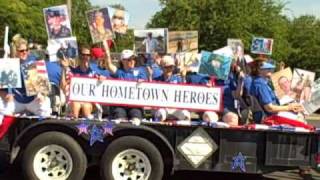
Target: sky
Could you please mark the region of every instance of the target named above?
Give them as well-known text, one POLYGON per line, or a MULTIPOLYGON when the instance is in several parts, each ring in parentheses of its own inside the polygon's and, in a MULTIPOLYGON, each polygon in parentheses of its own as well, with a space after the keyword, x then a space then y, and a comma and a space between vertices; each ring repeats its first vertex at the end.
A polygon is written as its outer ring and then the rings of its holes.
MULTIPOLYGON (((162 10, 158 0, 89 0, 93 5, 106 6, 113 4, 122 4, 130 14, 129 25, 130 28, 139 29, 144 29, 146 24, 156 12, 162 10)), ((314 15, 320 18, 320 0, 284 0, 288 3, 283 13, 291 18, 296 17, 307 14, 314 15)))

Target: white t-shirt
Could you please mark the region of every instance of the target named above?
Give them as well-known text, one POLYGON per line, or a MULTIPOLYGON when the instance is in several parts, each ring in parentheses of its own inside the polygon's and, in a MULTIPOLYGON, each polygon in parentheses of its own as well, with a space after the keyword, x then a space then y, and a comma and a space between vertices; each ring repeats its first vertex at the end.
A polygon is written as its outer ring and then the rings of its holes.
POLYGON ((159 43, 155 38, 151 38, 150 40, 150 38, 146 38, 145 40, 144 38, 143 44, 146 45, 146 53, 150 53, 155 52, 157 47, 159 43))

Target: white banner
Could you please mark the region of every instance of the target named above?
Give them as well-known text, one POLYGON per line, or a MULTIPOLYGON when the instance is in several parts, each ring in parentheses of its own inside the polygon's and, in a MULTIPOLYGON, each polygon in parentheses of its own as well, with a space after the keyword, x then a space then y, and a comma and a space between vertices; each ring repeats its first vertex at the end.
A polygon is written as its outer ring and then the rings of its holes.
POLYGON ((222 110, 222 87, 211 87, 180 84, 157 83, 153 82, 143 82, 129 81, 110 79, 102 81, 93 78, 73 77, 71 80, 69 100, 74 101, 91 102, 114 105, 140 107, 162 107, 169 108, 186 109, 202 111, 218 111, 222 110))

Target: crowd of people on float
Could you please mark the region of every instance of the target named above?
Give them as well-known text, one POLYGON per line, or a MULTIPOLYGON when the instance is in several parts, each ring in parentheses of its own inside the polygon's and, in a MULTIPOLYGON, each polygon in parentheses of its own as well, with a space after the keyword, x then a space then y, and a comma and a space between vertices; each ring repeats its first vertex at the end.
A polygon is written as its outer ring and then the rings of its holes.
MULTIPOLYGON (((102 47, 96 46, 89 47, 85 46, 80 47, 78 65, 73 64, 62 52, 57 54, 58 61, 52 63, 46 58, 46 63, 49 79, 52 85, 64 96, 68 95, 68 88, 70 81, 70 77, 74 75, 94 77, 103 80, 107 78, 115 78, 123 80, 164 82, 169 83, 185 83, 209 86, 223 86, 223 112, 197 112, 198 118, 208 122, 222 121, 232 126, 236 126, 248 123, 248 119, 255 123, 260 123, 264 117, 280 112, 284 112, 289 111, 298 113, 303 111, 302 105, 298 103, 290 103, 286 105, 279 105, 279 101, 275 94, 270 81, 270 77, 276 66, 266 58, 258 58, 253 60, 247 55, 233 60, 229 76, 226 80, 221 80, 195 72, 190 68, 181 66, 178 61, 174 56, 160 53, 144 54, 137 56, 133 50, 123 50, 121 56, 119 64, 114 64, 109 53, 107 52, 108 48, 106 42, 102 47)), ((43 116, 48 116, 57 112, 52 107, 53 98, 49 98, 40 94, 36 96, 27 96, 24 85, 22 88, 8 89, 0 89, 0 110, 8 114, 13 114, 26 112, 34 115, 43 116)), ((109 106, 108 109, 107 117, 111 119, 142 120, 145 116, 145 108, 133 108, 121 106, 109 106)), ((167 108, 152 109, 153 119, 158 121, 177 120, 192 120, 192 115, 197 113, 186 110, 167 108)), ((25 39, 18 37, 13 40, 13 49, 11 56, 20 59, 21 66, 26 63, 31 63, 37 60, 36 56, 28 49, 28 43, 25 39)), ((76 119, 80 117, 89 118, 93 118, 93 112, 98 110, 94 103, 80 102, 70 102, 67 106, 69 110, 66 115, 70 116, 76 119)))

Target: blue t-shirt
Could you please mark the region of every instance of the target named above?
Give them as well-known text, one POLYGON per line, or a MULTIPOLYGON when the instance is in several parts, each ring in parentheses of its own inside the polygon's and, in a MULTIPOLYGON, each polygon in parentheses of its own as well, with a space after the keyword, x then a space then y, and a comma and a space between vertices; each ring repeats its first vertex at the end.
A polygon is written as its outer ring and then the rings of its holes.
POLYGON ((208 83, 210 79, 210 77, 206 75, 202 74, 192 73, 188 73, 186 76, 186 81, 187 83, 196 84, 204 85, 208 83))
POLYGON ((154 79, 160 77, 163 73, 163 71, 159 65, 155 63, 154 62, 151 66, 151 67, 153 71, 152 78, 154 79))
POLYGON ((247 96, 248 95, 252 95, 250 93, 253 80, 252 76, 248 75, 246 75, 244 79, 244 90, 247 96))
POLYGON ((156 81, 160 81, 165 82, 178 84, 176 83, 182 83, 183 81, 181 77, 176 75, 173 75, 171 76, 167 79, 165 79, 164 75, 163 75, 159 77, 154 79, 156 81))
POLYGON ((219 78, 216 82, 217 85, 219 86, 223 86, 223 98, 224 108, 227 108, 228 110, 235 111, 236 107, 235 109, 234 98, 232 94, 232 91, 235 91, 237 87, 237 80, 235 75, 231 72, 230 73, 227 79, 225 80, 221 80, 219 78))
MULTIPOLYGON (((251 88, 251 94, 256 97, 259 103, 262 107, 264 110, 264 106, 268 104, 270 104, 279 105, 279 101, 274 92, 271 88, 268 83, 269 82, 268 79, 261 77, 256 77, 253 81, 251 88)), ((265 110, 263 111, 267 114, 265 115, 271 115, 273 114, 265 110)))
POLYGON ((136 80, 140 79, 144 80, 148 80, 147 72, 145 68, 146 67, 136 67, 128 70, 126 70, 118 68, 115 74, 115 77, 124 80, 136 80))
POLYGON ((74 68, 70 67, 72 68, 70 68, 72 73, 75 75, 82 76, 86 76, 93 77, 93 76, 98 74, 98 73, 92 70, 90 66, 85 70, 86 71, 81 70, 80 66, 78 66, 74 68))
POLYGON ((20 61, 20 68, 21 72, 22 86, 21 88, 16 88, 12 89, 14 96, 14 98, 17 102, 25 104, 32 102, 35 98, 35 96, 27 96, 25 85, 24 83, 23 72, 25 70, 24 66, 34 63, 36 60, 37 59, 35 55, 29 54, 26 60, 22 61, 20 61))
POLYGON ((48 73, 49 81, 54 84, 58 87, 60 86, 61 76, 62 70, 61 66, 59 62, 51 62, 47 61, 46 64, 47 71, 48 73))
POLYGON ((109 78, 110 76, 110 71, 107 70, 102 68, 99 66, 98 65, 96 61, 92 61, 91 63, 90 61, 90 67, 93 71, 102 76, 109 78))

